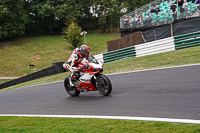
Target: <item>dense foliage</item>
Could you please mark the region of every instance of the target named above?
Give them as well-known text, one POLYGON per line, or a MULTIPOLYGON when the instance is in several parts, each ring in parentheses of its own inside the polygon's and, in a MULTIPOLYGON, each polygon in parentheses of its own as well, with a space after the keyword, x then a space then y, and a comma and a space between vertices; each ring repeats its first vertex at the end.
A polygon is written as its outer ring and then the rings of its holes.
POLYGON ((25 32, 25 25, 27 22, 27 17, 26 12, 24 8, 24 4, 25 4, 23 0, 1 0, 0 3, 0 39, 4 38, 13 37, 20 35, 23 35, 25 32))
POLYGON ((107 32, 113 32, 117 29, 119 29, 119 18, 123 15, 135 9, 136 8, 148 3, 153 0, 0 0, 0 39, 14 37, 26 34, 37 34, 35 35, 43 34, 60 33, 65 25, 64 23, 68 21, 72 16, 77 19, 79 24, 83 29, 83 30, 100 29, 107 32), (125 12, 121 10, 126 9, 125 12))

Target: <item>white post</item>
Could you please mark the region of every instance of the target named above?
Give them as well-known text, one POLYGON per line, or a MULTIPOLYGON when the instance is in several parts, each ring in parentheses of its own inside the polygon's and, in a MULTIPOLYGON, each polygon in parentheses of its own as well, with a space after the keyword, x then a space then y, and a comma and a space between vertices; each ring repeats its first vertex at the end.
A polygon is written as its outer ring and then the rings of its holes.
POLYGON ((179 17, 179 11, 178 0, 177 1, 177 20, 179 17))
POLYGON ((86 46, 86 38, 84 33, 84 40, 86 46))
POLYGON ((80 35, 84 35, 84 40, 86 46, 86 35, 87 33, 88 32, 84 31, 80 33, 80 35))
POLYGON ((151 10, 151 2, 149 5, 149 10, 151 10))

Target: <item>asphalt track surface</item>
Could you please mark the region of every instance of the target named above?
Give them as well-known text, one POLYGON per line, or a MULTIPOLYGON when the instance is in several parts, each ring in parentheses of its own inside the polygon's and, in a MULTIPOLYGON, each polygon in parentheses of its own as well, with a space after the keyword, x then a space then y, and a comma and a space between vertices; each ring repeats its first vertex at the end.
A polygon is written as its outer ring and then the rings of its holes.
POLYGON ((110 96, 102 96, 100 93, 96 92, 81 93, 79 97, 70 97, 65 91, 63 82, 59 82, 50 84, 43 85, 24 88, 1 92, 0 93, 0 114, 26 114, 49 115, 87 115, 110 116, 121 116, 144 117, 170 118, 181 119, 187 119, 200 120, 200 65, 191 66, 172 68, 162 69, 127 73, 111 75, 108 75, 113 85, 113 90, 110 96))

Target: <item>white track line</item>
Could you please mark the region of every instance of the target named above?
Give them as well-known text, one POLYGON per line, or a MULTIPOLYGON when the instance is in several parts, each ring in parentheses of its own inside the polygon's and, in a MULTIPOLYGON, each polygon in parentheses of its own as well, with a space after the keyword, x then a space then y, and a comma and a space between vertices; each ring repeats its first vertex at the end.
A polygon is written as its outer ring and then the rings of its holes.
POLYGON ((54 117, 59 118, 86 118, 103 119, 110 119, 127 120, 131 120, 148 121, 165 122, 177 123, 181 123, 196 124, 200 124, 200 120, 185 119, 181 119, 165 118, 161 118, 145 117, 136 117, 120 116, 101 116, 85 115, 34 115, 18 114, 0 114, 0 116, 9 116, 26 117, 49 117, 56 118, 54 117))

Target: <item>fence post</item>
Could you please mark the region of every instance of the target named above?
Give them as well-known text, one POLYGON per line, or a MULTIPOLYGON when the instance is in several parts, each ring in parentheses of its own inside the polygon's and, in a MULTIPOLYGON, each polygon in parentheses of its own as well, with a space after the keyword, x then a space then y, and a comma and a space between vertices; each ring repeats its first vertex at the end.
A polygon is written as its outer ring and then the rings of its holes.
POLYGON ((151 2, 149 5, 149 10, 151 10, 151 2))
POLYGON ((177 19, 179 19, 179 11, 178 0, 177 1, 177 19))
POLYGON ((171 23, 171 38, 173 35, 173 23, 171 23))

